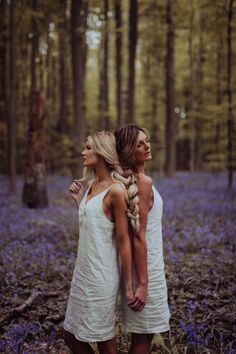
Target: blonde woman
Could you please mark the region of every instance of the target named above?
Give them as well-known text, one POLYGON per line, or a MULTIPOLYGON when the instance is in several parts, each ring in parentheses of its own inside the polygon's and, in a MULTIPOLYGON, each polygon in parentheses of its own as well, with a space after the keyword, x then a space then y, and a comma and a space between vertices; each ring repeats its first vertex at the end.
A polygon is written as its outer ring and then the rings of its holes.
POLYGON ((135 270, 133 273, 133 279, 134 297, 128 305, 123 301, 123 318, 126 329, 132 333, 132 338, 130 354, 148 354, 154 334, 164 332, 169 330, 169 310, 167 300, 167 292, 163 258, 162 241, 162 227, 161 223, 163 203, 160 195, 153 185, 151 178, 145 175, 145 164, 152 159, 150 141, 146 130, 133 124, 128 124, 117 130, 115 134, 117 150, 121 165, 125 172, 125 176, 132 182, 133 204, 131 201, 129 209, 132 218, 132 222, 135 230, 132 234, 135 270))
POLYGON ((64 339, 74 354, 90 354, 94 352, 89 344, 91 342, 97 342, 99 353, 104 354, 118 354, 115 336, 116 300, 119 284, 119 273, 118 254, 119 252, 125 283, 127 304, 133 298, 131 268, 131 248, 128 230, 128 223, 126 213, 127 206, 126 201, 126 190, 122 182, 126 180, 120 176, 121 171, 115 145, 115 136, 109 132, 104 131, 94 133, 88 136, 86 146, 82 154, 85 176, 88 170, 92 171, 94 177, 82 199, 82 183, 75 180, 70 187, 70 193, 79 208, 79 244, 78 251, 64 323, 64 339))

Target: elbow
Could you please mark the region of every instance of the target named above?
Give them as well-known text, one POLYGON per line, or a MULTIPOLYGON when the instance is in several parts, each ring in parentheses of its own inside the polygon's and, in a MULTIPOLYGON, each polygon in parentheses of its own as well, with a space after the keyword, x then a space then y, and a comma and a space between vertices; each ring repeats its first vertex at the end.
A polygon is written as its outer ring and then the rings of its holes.
POLYGON ((134 245, 135 244, 141 244, 139 243, 146 245, 146 234, 142 232, 142 234, 140 231, 139 233, 135 233, 132 237, 134 245))

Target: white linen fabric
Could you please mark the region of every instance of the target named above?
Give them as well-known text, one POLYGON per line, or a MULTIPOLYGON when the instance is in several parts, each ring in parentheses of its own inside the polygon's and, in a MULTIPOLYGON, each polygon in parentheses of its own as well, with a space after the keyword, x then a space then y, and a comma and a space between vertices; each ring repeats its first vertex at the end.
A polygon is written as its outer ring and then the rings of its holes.
MULTIPOLYGON (((161 333, 169 330, 169 322, 170 314, 167 299, 167 289, 164 269, 162 235, 162 224, 163 202, 160 195, 154 186, 152 188, 154 196, 154 200, 153 205, 148 215, 147 228, 146 234, 147 246, 148 278, 148 292, 147 303, 142 311, 136 312, 132 310, 128 307, 124 297, 124 291, 122 291, 122 313, 123 323, 128 331, 135 333, 161 333)), ((133 269, 133 285, 135 290, 137 282, 137 277, 135 273, 135 269, 133 269)))
POLYGON ((74 270, 64 324, 63 325, 64 329, 73 334, 78 340, 86 342, 95 342, 109 340, 115 336, 116 307, 118 288, 119 290, 119 263, 117 245, 114 231, 115 225, 106 216, 103 209, 103 200, 110 188, 89 199, 86 204, 87 191, 81 202, 79 209, 79 241, 77 258, 74 270))

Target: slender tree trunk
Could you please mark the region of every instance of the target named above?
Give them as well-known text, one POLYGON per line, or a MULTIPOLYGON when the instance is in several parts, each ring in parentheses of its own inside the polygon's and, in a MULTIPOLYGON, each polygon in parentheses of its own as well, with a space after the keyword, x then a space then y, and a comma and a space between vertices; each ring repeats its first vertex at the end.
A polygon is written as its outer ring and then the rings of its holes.
POLYGON ((108 4, 108 0, 104 0, 104 15, 103 36, 103 56, 102 60, 101 81, 101 128, 104 129, 109 129, 109 107, 108 90, 109 92, 108 83, 108 68, 109 46, 109 38, 108 33, 109 35, 108 24, 108 10, 109 12, 108 4))
MULTIPOLYGON (((36 64, 35 60, 38 56, 39 50, 39 35, 37 25, 37 21, 36 23, 35 17, 33 17, 32 22, 32 31, 33 35, 32 42, 31 61, 31 85, 32 89, 36 89, 37 87, 38 82, 36 81, 38 80, 37 75, 36 64)), ((32 10, 36 12, 38 8, 38 0, 33 0, 32 9, 32 10)))
POLYGON ((116 37, 116 88, 116 101, 117 121, 117 125, 120 126, 124 123, 122 113, 122 70, 121 72, 122 64, 122 15, 121 0, 115 0, 115 15, 116 37))
POLYGON ((176 126, 174 108, 174 33, 173 10, 174 0, 168 0, 167 9, 167 47, 166 85, 166 153, 165 172, 168 177, 173 177, 175 173, 176 157, 176 143, 175 139, 176 131, 176 126))
POLYGON ((195 127, 195 111, 194 96, 195 96, 194 92, 195 84, 194 86, 195 78, 194 72, 193 49, 193 30, 195 13, 194 12, 194 0, 190 0, 190 6, 189 29, 189 34, 188 38, 189 48, 188 52, 189 56, 189 62, 190 80, 189 91, 187 104, 189 115, 188 113, 189 127, 189 145, 190 149, 189 158, 189 169, 190 173, 189 178, 189 184, 192 185, 192 176, 194 172, 195 166, 194 162, 195 160, 195 140, 196 136, 195 127))
POLYGON ((67 26, 66 13, 66 3, 64 0, 60 0, 61 12, 61 21, 59 27, 59 66, 60 88, 60 108, 58 126, 58 131, 62 133, 66 133, 66 98, 67 100, 66 91, 66 83, 65 72, 66 62, 65 58, 66 50, 66 30, 67 26))
POLYGON ((9 79, 9 105, 8 128, 8 161, 9 183, 9 191, 12 195, 16 193, 16 119, 15 114, 16 108, 15 110, 16 100, 15 96, 16 94, 15 90, 16 78, 16 67, 15 62, 16 64, 15 51, 15 2, 16 1, 12 0, 10 4, 10 24, 9 29, 10 27, 9 44, 9 58, 10 62, 9 79))
POLYGON ((232 26, 233 8, 233 4, 234 0, 229 0, 228 6, 227 31, 227 88, 228 108, 227 123, 228 145, 228 187, 229 191, 232 187, 233 181, 233 126, 232 103, 232 26))
MULTIPOLYGON (((7 130, 9 126, 9 89, 8 80, 9 72, 7 56, 8 46, 8 26, 7 19, 8 21, 7 10, 7 1, 3 0, 0 5, 1 6, 0 19, 1 32, 0 49, 1 54, 0 58, 1 64, 0 68, 1 88, 0 93, 1 91, 1 99, 4 103, 3 113, 4 117, 4 121, 5 121, 7 125, 7 130)), ((7 133, 7 137, 6 146, 2 146, 4 150, 8 150, 7 159, 6 163, 2 167, 2 172, 9 171, 8 165, 9 145, 8 140, 9 142, 9 133, 7 133)))
MULTIPOLYGON (((35 60, 38 55, 39 49, 38 47, 39 43, 39 35, 37 25, 35 20, 33 17, 32 24, 32 31, 33 35, 32 42, 31 69, 31 92, 30 101, 27 148, 26 153, 26 160, 24 178, 24 183, 22 199, 24 204, 31 208, 42 208, 48 206, 48 201, 46 185, 46 175, 45 166, 44 145, 44 100, 41 93, 37 88, 39 81, 37 75, 36 60, 35 60)), ((33 0, 33 11, 37 11, 37 0, 33 0)))
POLYGON ((127 103, 128 109, 127 122, 135 122, 135 59, 136 55, 137 33, 138 10, 138 5, 137 0, 130 0, 129 17, 129 59, 128 68, 129 72, 128 83, 128 99, 127 103))
MULTIPOLYGON (((72 42, 72 56, 73 78, 73 91, 74 113, 74 137, 75 147, 80 146, 85 139, 85 78, 86 56, 86 39, 85 37, 87 25, 88 5, 88 0, 72 0, 71 7, 71 20, 72 42), (78 32, 78 28, 80 29, 78 32)), ((78 160, 79 150, 75 150, 75 160, 76 162, 74 167, 72 173, 75 177, 81 171, 82 165, 79 158, 78 160)))
POLYGON ((48 200, 46 186, 46 177, 44 157, 44 101, 40 92, 41 91, 33 90, 32 91, 30 102, 31 104, 29 114, 29 119, 28 142, 26 156, 25 181, 23 191, 23 203, 31 208, 42 208, 48 206, 48 200))
POLYGON ((199 27, 199 51, 197 71, 196 75, 197 83, 196 81, 197 87, 197 93, 196 97, 197 107, 196 128, 195 151, 195 160, 194 162, 195 166, 195 170, 201 170, 202 148, 202 112, 204 92, 203 91, 204 88, 203 83, 203 75, 204 53, 204 34, 206 18, 204 14, 200 14, 199 27))
MULTIPOLYGON (((217 43, 216 52, 217 59, 216 72, 216 102, 217 108, 218 106, 217 112, 220 112, 220 108, 222 103, 222 87, 221 83, 222 77, 221 78, 222 72, 222 54, 223 42, 222 35, 220 35, 219 42, 217 43)), ((221 120, 221 114, 217 113, 217 122, 215 128, 215 137, 216 157, 217 168, 219 171, 221 162, 220 153, 220 147, 221 123, 220 118, 221 120)))

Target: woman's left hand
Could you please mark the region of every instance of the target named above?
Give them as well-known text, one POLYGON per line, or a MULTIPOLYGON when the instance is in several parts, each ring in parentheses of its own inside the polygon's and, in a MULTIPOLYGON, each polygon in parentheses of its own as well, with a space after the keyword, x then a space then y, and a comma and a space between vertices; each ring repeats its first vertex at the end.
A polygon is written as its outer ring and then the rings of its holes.
POLYGON ((134 293, 133 289, 126 289, 126 296, 128 307, 130 302, 131 303, 132 302, 134 297, 134 293))

